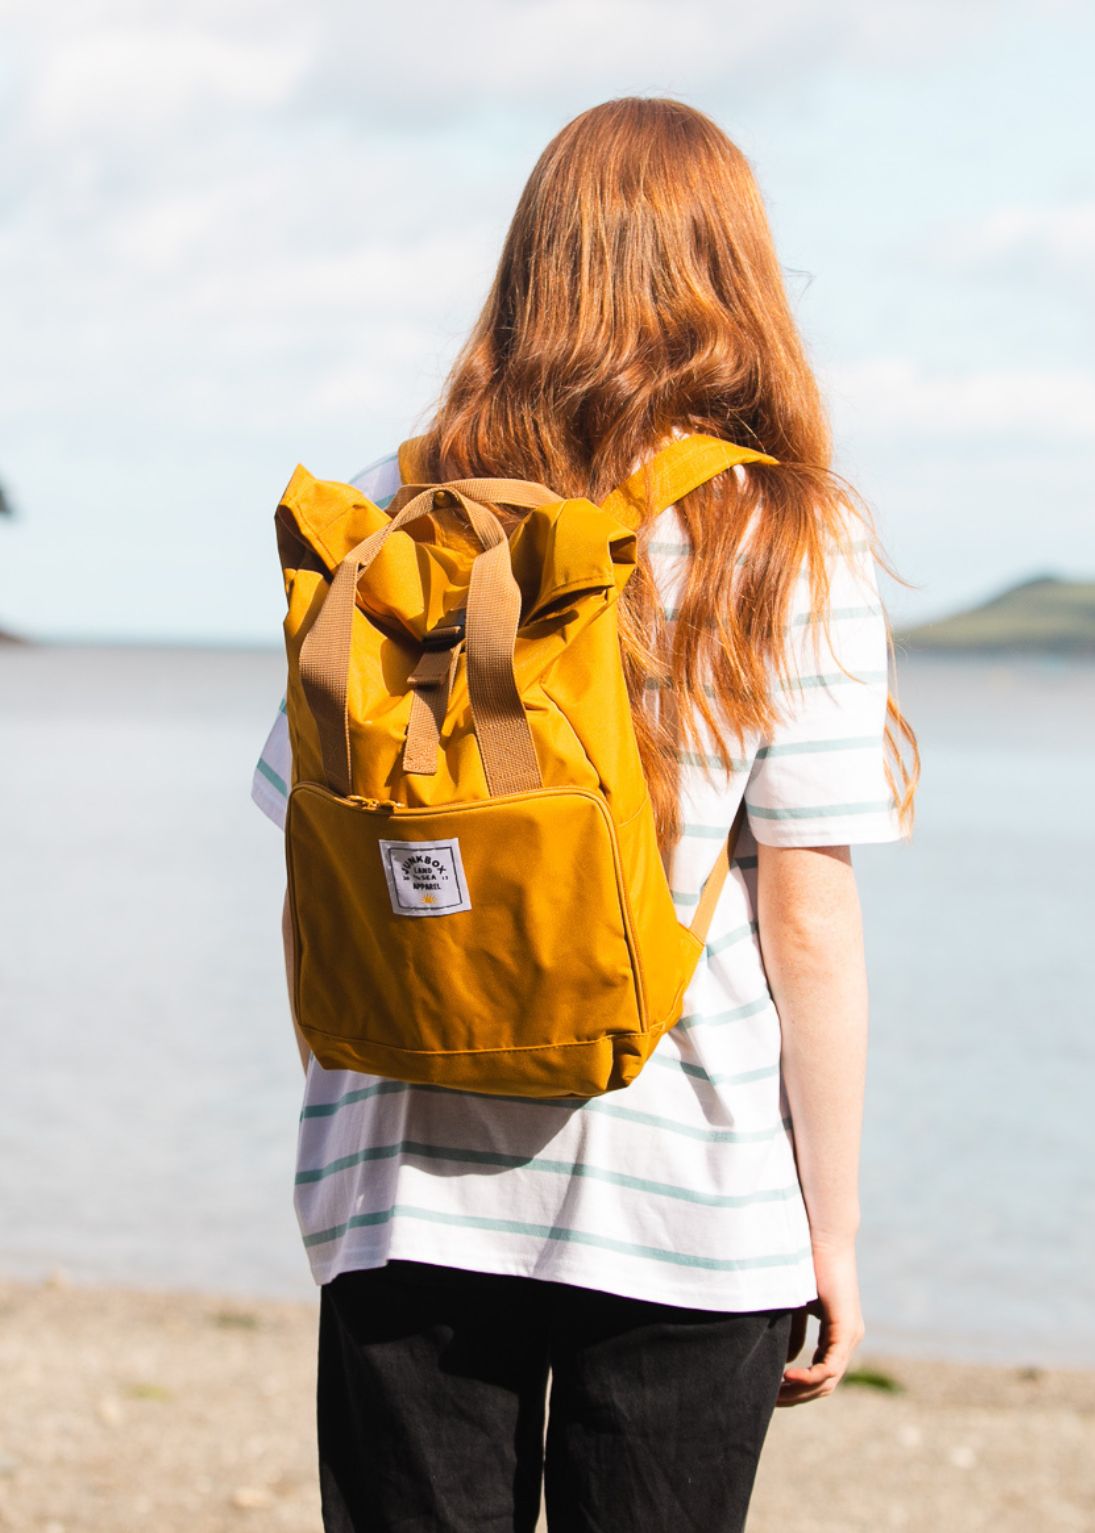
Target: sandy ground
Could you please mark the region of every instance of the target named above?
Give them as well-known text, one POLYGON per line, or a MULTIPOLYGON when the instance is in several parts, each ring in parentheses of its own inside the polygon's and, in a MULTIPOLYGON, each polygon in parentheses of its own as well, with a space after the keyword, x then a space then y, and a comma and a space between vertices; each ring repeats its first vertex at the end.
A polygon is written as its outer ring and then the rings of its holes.
MULTIPOLYGON (((22 1533, 223 1533, 265 1529, 312 1533, 320 1529, 313 1449, 314 1306, 77 1287, 4 1283, 0 1289, 0 1527, 22 1533)), ((754 1496, 749 1533, 848 1533, 853 1530, 953 1533, 1095 1529, 1095 1371, 1011 1369, 905 1360, 871 1353, 864 1345, 853 1367, 888 1375, 894 1389, 847 1379, 830 1399, 775 1412, 754 1496)))

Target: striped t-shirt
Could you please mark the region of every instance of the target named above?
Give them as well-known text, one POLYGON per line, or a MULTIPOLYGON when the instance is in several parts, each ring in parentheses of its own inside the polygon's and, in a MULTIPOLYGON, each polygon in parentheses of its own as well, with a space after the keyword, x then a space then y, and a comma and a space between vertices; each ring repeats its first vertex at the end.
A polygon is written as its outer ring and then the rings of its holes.
MULTIPOLYGON (((861 543, 849 558, 830 557, 831 648, 812 652, 808 578, 802 569, 790 621, 795 685, 778 695, 784 722, 766 739, 752 739, 728 777, 713 754, 689 752, 680 765, 684 829, 668 864, 678 915, 686 923, 744 792, 748 816, 680 1022, 664 1036, 638 1078, 628 1087, 588 1101, 488 1097, 309 1065, 299 1128, 295 1207, 316 1283, 396 1258, 558 1281, 688 1307, 733 1311, 800 1306, 816 1296, 807 1214, 796 1173, 789 1105, 780 1075, 780 1021, 763 969, 756 919, 756 845, 813 846, 890 841, 902 836, 883 771, 888 655, 873 561, 861 543)), ((255 772, 251 796, 281 826, 292 767, 283 700, 255 772)), ((672 506, 651 527, 649 545, 660 595, 670 621, 689 548, 672 506)), ((382 507, 401 483, 394 454, 371 466, 352 481, 382 507)))

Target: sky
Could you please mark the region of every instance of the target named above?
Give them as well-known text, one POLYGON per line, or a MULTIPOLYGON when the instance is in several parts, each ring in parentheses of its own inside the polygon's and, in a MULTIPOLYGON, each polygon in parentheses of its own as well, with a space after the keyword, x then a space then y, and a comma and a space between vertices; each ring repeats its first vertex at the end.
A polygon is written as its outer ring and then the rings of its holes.
POLYGON ((711 114, 747 155, 762 190, 795 313, 829 406, 838 468, 866 497, 902 585, 883 576, 882 593, 895 625, 928 619, 1039 573, 1095 579, 1095 41, 1095 7, 1067 0, 1034 3, 753 0, 419 0, 413 5, 271 0, 54 0, 47 6, 0 0, 0 481, 15 512, 0 525, 0 627, 45 640, 280 645, 284 598, 272 523, 279 497, 298 462, 322 479, 348 479, 424 425, 452 358, 483 301, 514 204, 540 149, 567 119, 596 102, 624 94, 676 96, 711 114))

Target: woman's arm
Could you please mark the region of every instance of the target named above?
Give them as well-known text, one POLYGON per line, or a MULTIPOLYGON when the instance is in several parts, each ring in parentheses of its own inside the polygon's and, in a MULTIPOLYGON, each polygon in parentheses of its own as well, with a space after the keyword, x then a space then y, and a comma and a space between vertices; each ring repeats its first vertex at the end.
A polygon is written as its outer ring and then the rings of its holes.
MULTIPOLYGON (((758 927, 763 959, 782 1028, 782 1072, 793 1121, 796 1161, 810 1224, 818 1297, 813 1310, 822 1321, 813 1367, 789 1370, 780 1403, 791 1404, 833 1391, 864 1334, 854 1250, 860 1218, 858 1176, 868 1039, 868 990, 860 906, 849 846, 779 847, 758 844, 758 927)), ((803 1345, 805 1317, 791 1355, 803 1345)))
POLYGON ((297 1022, 293 998, 293 981, 294 963, 292 926, 289 909, 288 890, 283 901, 282 928, 287 985, 290 1010, 299 1053, 303 1069, 307 1072, 310 1050, 297 1022))
POLYGON ((868 995, 860 906, 849 847, 774 847, 758 844, 758 920, 763 959, 782 1028, 782 1068, 793 1121, 799 1175, 814 1237, 835 1239, 855 1237, 859 1223, 858 1170, 867 1055, 868 995))

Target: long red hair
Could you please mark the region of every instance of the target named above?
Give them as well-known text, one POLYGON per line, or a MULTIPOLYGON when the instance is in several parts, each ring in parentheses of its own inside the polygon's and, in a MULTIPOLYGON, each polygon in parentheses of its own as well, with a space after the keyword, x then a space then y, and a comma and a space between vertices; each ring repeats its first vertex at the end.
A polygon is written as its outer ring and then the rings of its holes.
MULTIPOLYGON (((599 105, 570 121, 543 151, 521 195, 486 303, 450 374, 422 446, 430 479, 437 481, 480 475, 526 478, 599 501, 679 428, 708 433, 773 454, 780 462, 722 474, 678 503, 692 551, 673 630, 666 628, 645 545, 621 602, 621 642, 637 733, 663 850, 679 835, 678 762, 704 720, 728 771, 733 758, 727 733, 768 732, 776 719, 769 666, 786 681, 787 618, 794 585, 806 561, 816 630, 827 623, 826 549, 864 536, 878 564, 897 579, 881 551, 869 509, 852 486, 831 470, 832 444, 824 407, 788 302, 759 188, 746 158, 710 118, 675 99, 622 98, 599 105)), ((887 778, 905 833, 911 831, 919 762, 916 738, 890 690, 887 708, 887 778), (902 760, 899 736, 912 748, 912 770, 902 760)), ((892 630, 886 618, 887 649, 893 660, 892 630)))

